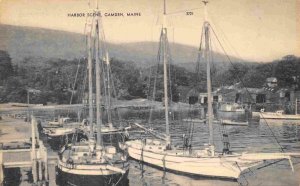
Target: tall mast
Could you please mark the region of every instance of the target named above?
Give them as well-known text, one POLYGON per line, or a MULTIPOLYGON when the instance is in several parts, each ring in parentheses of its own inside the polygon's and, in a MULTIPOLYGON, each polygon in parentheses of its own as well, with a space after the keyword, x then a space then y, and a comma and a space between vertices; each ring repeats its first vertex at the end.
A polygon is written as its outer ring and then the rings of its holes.
MULTIPOLYGON (((213 132, 213 124, 212 126, 213 120, 212 122, 213 118, 212 99, 212 92, 211 81, 210 66, 209 49, 210 51, 209 40, 209 23, 207 20, 207 5, 208 1, 203 1, 204 5, 204 16, 205 18, 204 23, 205 41, 205 46, 204 55, 207 66, 207 93, 208 111, 208 115, 209 133, 209 142, 210 146, 214 147, 213 132)), ((214 149, 212 149, 212 155, 214 155, 214 149)))
POLYGON ((97 144, 100 145, 102 144, 101 129, 102 124, 101 115, 101 86, 100 73, 100 69, 99 50, 99 20, 97 20, 101 18, 98 18, 96 21, 96 27, 95 40, 96 38, 95 45, 96 45, 95 48, 96 68, 96 115, 97 133, 97 144))
POLYGON ((164 0, 164 4, 163 21, 162 29, 163 45, 162 47, 163 51, 163 57, 164 75, 164 98, 165 112, 166 130, 166 138, 167 136, 166 142, 167 140, 167 145, 170 145, 171 141, 170 138, 169 125, 168 108, 168 89, 167 80, 168 82, 167 76, 168 78, 167 71, 167 63, 168 63, 166 51, 167 47, 166 45, 167 39, 166 40, 167 36, 166 19, 166 0, 164 0))
POLYGON ((110 66, 109 55, 107 51, 106 54, 106 58, 105 56, 107 68, 107 83, 108 97, 107 102, 108 100, 108 111, 107 109, 109 127, 112 128, 111 110, 111 92, 110 88, 111 90, 110 83, 110 66))
POLYGON ((88 93, 89 101, 89 117, 90 131, 90 137, 93 137, 94 134, 93 129, 93 88, 92 81, 93 83, 92 72, 92 68, 93 66, 92 61, 91 44, 91 37, 92 31, 88 32, 88 72, 89 90, 89 95, 88 93))

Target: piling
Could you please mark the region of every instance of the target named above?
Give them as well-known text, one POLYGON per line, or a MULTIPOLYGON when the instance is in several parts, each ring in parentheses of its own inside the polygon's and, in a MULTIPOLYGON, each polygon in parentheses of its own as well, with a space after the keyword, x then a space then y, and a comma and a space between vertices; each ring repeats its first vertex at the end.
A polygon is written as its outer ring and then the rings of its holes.
POLYGON ((32 136, 32 145, 31 154, 32 168, 33 182, 36 183, 37 183, 37 178, 38 180, 37 175, 38 177, 37 172, 37 164, 36 159, 37 161, 36 150, 36 138, 35 127, 36 121, 34 117, 32 115, 31 120, 32 136))
POLYGON ((0 185, 3 185, 4 178, 4 174, 3 161, 3 154, 4 153, 0 152, 0 185))

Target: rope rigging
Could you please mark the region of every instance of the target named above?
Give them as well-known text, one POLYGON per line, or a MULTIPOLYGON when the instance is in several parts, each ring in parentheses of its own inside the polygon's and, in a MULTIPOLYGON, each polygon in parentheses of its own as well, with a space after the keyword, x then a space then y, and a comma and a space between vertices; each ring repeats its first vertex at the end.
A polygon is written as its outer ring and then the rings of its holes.
MULTIPOLYGON (((211 26, 210 24, 209 26, 213 32, 213 34, 217 40, 220 46, 226 57, 234 69, 235 70, 237 70, 237 68, 234 64, 229 56, 225 50, 225 49, 220 41, 220 40, 217 35, 215 31, 211 26)), ((282 146, 279 142, 279 141, 271 128, 265 118, 263 118, 267 126, 275 140, 277 144, 278 144, 281 151, 282 152, 284 152, 284 150, 282 146)), ((244 87, 252 102, 254 102, 254 101, 248 89, 245 85, 244 81, 236 74, 235 75, 235 76, 242 85, 244 87)))

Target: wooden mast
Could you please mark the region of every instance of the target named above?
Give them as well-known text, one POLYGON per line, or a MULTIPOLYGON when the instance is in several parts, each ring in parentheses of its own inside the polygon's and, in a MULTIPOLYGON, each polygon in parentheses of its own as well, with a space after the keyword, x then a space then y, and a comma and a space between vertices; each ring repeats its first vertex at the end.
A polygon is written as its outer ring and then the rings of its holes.
POLYGON ((167 37, 166 18, 166 0, 164 0, 164 6, 163 19, 162 32, 163 50, 163 58, 164 76, 164 97, 165 113, 166 131, 166 141, 168 146, 170 146, 171 142, 169 128, 168 105, 168 87, 167 83, 168 79, 167 68, 167 63, 168 63, 166 51, 167 49, 167 37))
POLYGON ((208 109, 207 113, 208 113, 209 134, 209 146, 210 144, 211 155, 214 156, 214 148, 213 129, 213 118, 212 99, 212 92, 211 81, 210 66, 209 49, 210 51, 209 40, 209 23, 207 20, 207 6, 208 1, 203 1, 204 5, 204 16, 205 18, 204 23, 205 41, 205 46, 204 55, 207 66, 207 95, 208 109))
POLYGON ((100 17, 99 16, 96 20, 96 24, 95 41, 95 47, 96 69, 96 115, 97 133, 97 144, 100 145, 102 144, 101 128, 102 124, 101 115, 101 85, 100 74, 101 70, 100 69, 99 50, 99 21, 100 17))
POLYGON ((88 88, 89 95, 88 93, 89 101, 89 117, 90 133, 90 137, 93 137, 94 134, 93 129, 93 88, 92 81, 93 83, 92 73, 93 75, 92 68, 93 66, 92 61, 91 44, 91 32, 92 31, 88 32, 88 36, 87 40, 88 46, 88 72, 89 90, 88 88))
POLYGON ((106 54, 105 58, 107 67, 106 66, 107 72, 107 86, 108 100, 107 98, 108 104, 107 102, 108 109, 107 107, 108 123, 110 128, 113 128, 112 123, 111 108, 111 92, 110 77, 110 64, 109 55, 107 51, 106 54))

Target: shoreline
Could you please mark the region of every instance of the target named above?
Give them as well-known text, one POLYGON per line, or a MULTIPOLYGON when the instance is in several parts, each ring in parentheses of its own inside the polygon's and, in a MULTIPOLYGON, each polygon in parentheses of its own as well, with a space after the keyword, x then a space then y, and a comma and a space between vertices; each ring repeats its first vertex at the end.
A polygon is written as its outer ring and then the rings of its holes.
MULTIPOLYGON (((85 106, 82 104, 75 104, 69 105, 65 104, 61 105, 51 105, 33 104, 29 104, 29 108, 26 103, 4 103, 0 104, 0 114, 2 114, 8 112, 16 111, 23 112, 33 111, 44 110, 76 110, 81 109, 85 106)), ((164 107, 162 102, 155 101, 151 101, 146 99, 135 99, 131 100, 117 100, 113 101, 114 106, 112 107, 115 108, 129 108, 144 109, 148 109, 152 108, 155 110, 162 110, 166 107, 164 107)), ((198 104, 195 106, 190 105, 187 103, 177 102, 179 103, 172 103, 172 107, 171 105, 172 110, 179 110, 184 109, 182 110, 191 109, 196 109, 203 108, 202 106, 198 104)))

